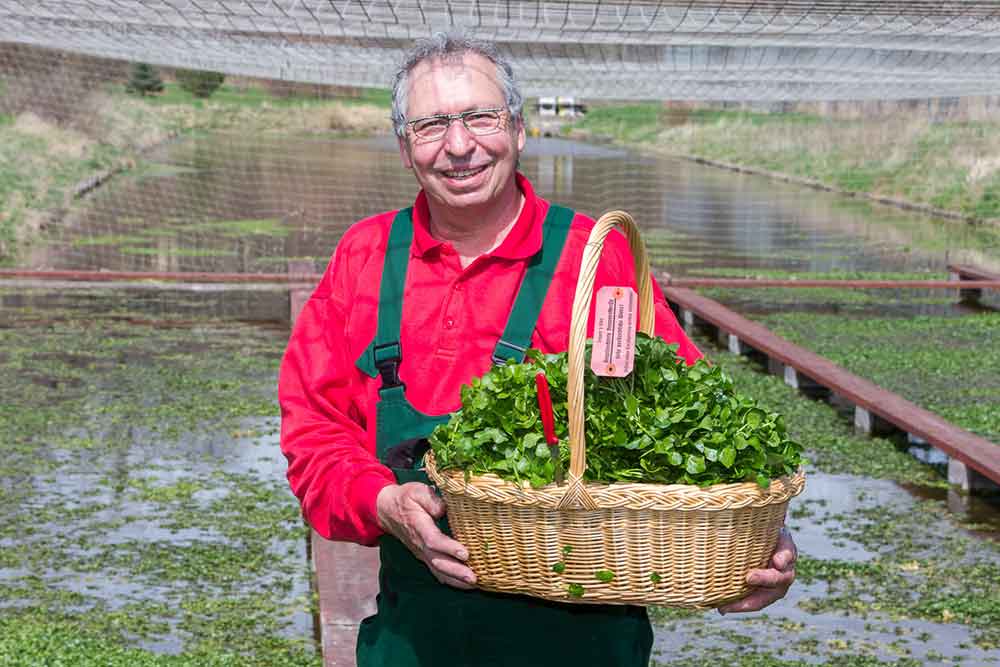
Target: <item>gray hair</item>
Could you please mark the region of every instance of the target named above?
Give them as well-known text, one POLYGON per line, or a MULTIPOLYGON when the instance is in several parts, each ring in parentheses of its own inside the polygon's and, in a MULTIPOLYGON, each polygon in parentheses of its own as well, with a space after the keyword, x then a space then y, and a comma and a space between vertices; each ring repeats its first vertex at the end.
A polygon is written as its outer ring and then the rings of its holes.
POLYGON ((426 39, 418 40, 395 75, 392 94, 391 118, 396 135, 401 138, 405 137, 406 112, 409 81, 409 75, 419 63, 430 60, 456 60, 469 53, 479 55, 496 64, 498 82, 505 97, 505 102, 512 119, 522 122, 523 95, 514 79, 513 70, 509 62, 502 56, 494 43, 457 34, 439 32, 426 39))

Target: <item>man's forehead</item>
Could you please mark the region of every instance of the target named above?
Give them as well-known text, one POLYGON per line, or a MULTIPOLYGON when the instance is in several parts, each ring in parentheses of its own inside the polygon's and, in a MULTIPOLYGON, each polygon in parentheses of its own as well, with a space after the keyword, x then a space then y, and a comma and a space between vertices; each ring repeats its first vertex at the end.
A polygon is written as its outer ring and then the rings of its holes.
POLYGON ((436 79, 444 79, 444 86, 448 79, 466 78, 477 85, 483 86, 491 92, 496 91, 502 95, 502 88, 497 79, 497 65, 487 58, 475 53, 465 53, 461 54, 449 54, 421 61, 412 69, 409 78, 410 96, 417 95, 424 86, 434 85, 436 79))

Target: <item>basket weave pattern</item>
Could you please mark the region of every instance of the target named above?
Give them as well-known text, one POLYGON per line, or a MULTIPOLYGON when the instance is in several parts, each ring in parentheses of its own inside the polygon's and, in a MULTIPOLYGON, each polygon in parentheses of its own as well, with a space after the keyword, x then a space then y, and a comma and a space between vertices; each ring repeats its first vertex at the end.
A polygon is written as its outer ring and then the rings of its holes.
POLYGON ((640 331, 653 332, 653 304, 647 256, 636 226, 628 214, 615 212, 603 215, 591 233, 582 261, 572 314, 569 353, 568 402, 570 468, 566 483, 535 489, 509 482, 491 474, 466 477, 462 470, 437 471, 432 451, 426 455, 427 473, 443 494, 453 535, 467 547, 479 588, 501 592, 525 594, 562 602, 661 605, 698 608, 716 606, 747 594, 746 575, 750 569, 764 567, 773 551, 789 500, 804 489, 803 473, 773 481, 767 490, 753 483, 722 484, 709 487, 636 483, 601 484, 582 480, 586 466, 583 405, 584 354, 586 327, 597 264, 605 237, 618 224, 624 228, 635 259, 639 297, 640 331), (570 584, 582 586, 583 596, 570 596, 570 584), (610 582, 597 579, 598 571, 614 573, 610 582), (552 568, 562 562, 562 573, 552 568))

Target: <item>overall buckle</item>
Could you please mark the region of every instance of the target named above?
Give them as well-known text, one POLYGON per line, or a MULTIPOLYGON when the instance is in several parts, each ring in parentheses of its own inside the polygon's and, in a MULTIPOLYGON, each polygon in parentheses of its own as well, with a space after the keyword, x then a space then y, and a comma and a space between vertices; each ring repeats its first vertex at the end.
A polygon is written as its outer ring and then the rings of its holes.
POLYGON ((524 356, 527 351, 526 347, 519 346, 502 339, 498 341, 491 358, 494 365, 504 365, 516 360, 514 356, 502 356, 501 352, 505 350, 509 350, 517 353, 523 361, 524 356))
POLYGON ((397 342, 383 344, 376 344, 373 349, 374 364, 380 375, 382 380, 382 389, 386 389, 405 385, 400 381, 399 374, 399 367, 402 358, 401 353, 401 345, 397 342))

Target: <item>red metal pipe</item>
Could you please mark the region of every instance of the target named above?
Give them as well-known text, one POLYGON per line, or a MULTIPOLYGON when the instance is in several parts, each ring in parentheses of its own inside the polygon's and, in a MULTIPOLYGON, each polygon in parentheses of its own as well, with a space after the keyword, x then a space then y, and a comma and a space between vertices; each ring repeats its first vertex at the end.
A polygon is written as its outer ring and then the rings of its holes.
MULTIPOLYGON (((148 281, 222 283, 283 283, 314 284, 319 281, 321 274, 313 273, 251 273, 84 271, 69 270, 43 271, 20 269, 0 269, 0 278, 27 278, 41 280, 85 281, 92 282, 117 281, 148 281)), ((765 287, 875 289, 1000 289, 1000 280, 843 280, 821 279, 779 279, 674 277, 661 274, 658 278, 662 286, 695 287, 760 288, 765 287)))
POLYGON ((854 279, 844 280, 822 279, 763 279, 741 278, 678 278, 659 276, 660 282, 665 286, 688 287, 716 287, 739 288, 783 287, 814 288, 818 287, 831 288, 872 289, 894 288, 899 289, 1000 289, 1000 280, 868 280, 854 279))
POLYGON ((99 282, 122 281, 150 281, 222 283, 317 283, 321 274, 311 273, 229 273, 207 272, 143 272, 121 271, 90 271, 68 270, 41 271, 18 269, 0 269, 0 278, 25 278, 30 279, 99 282))

